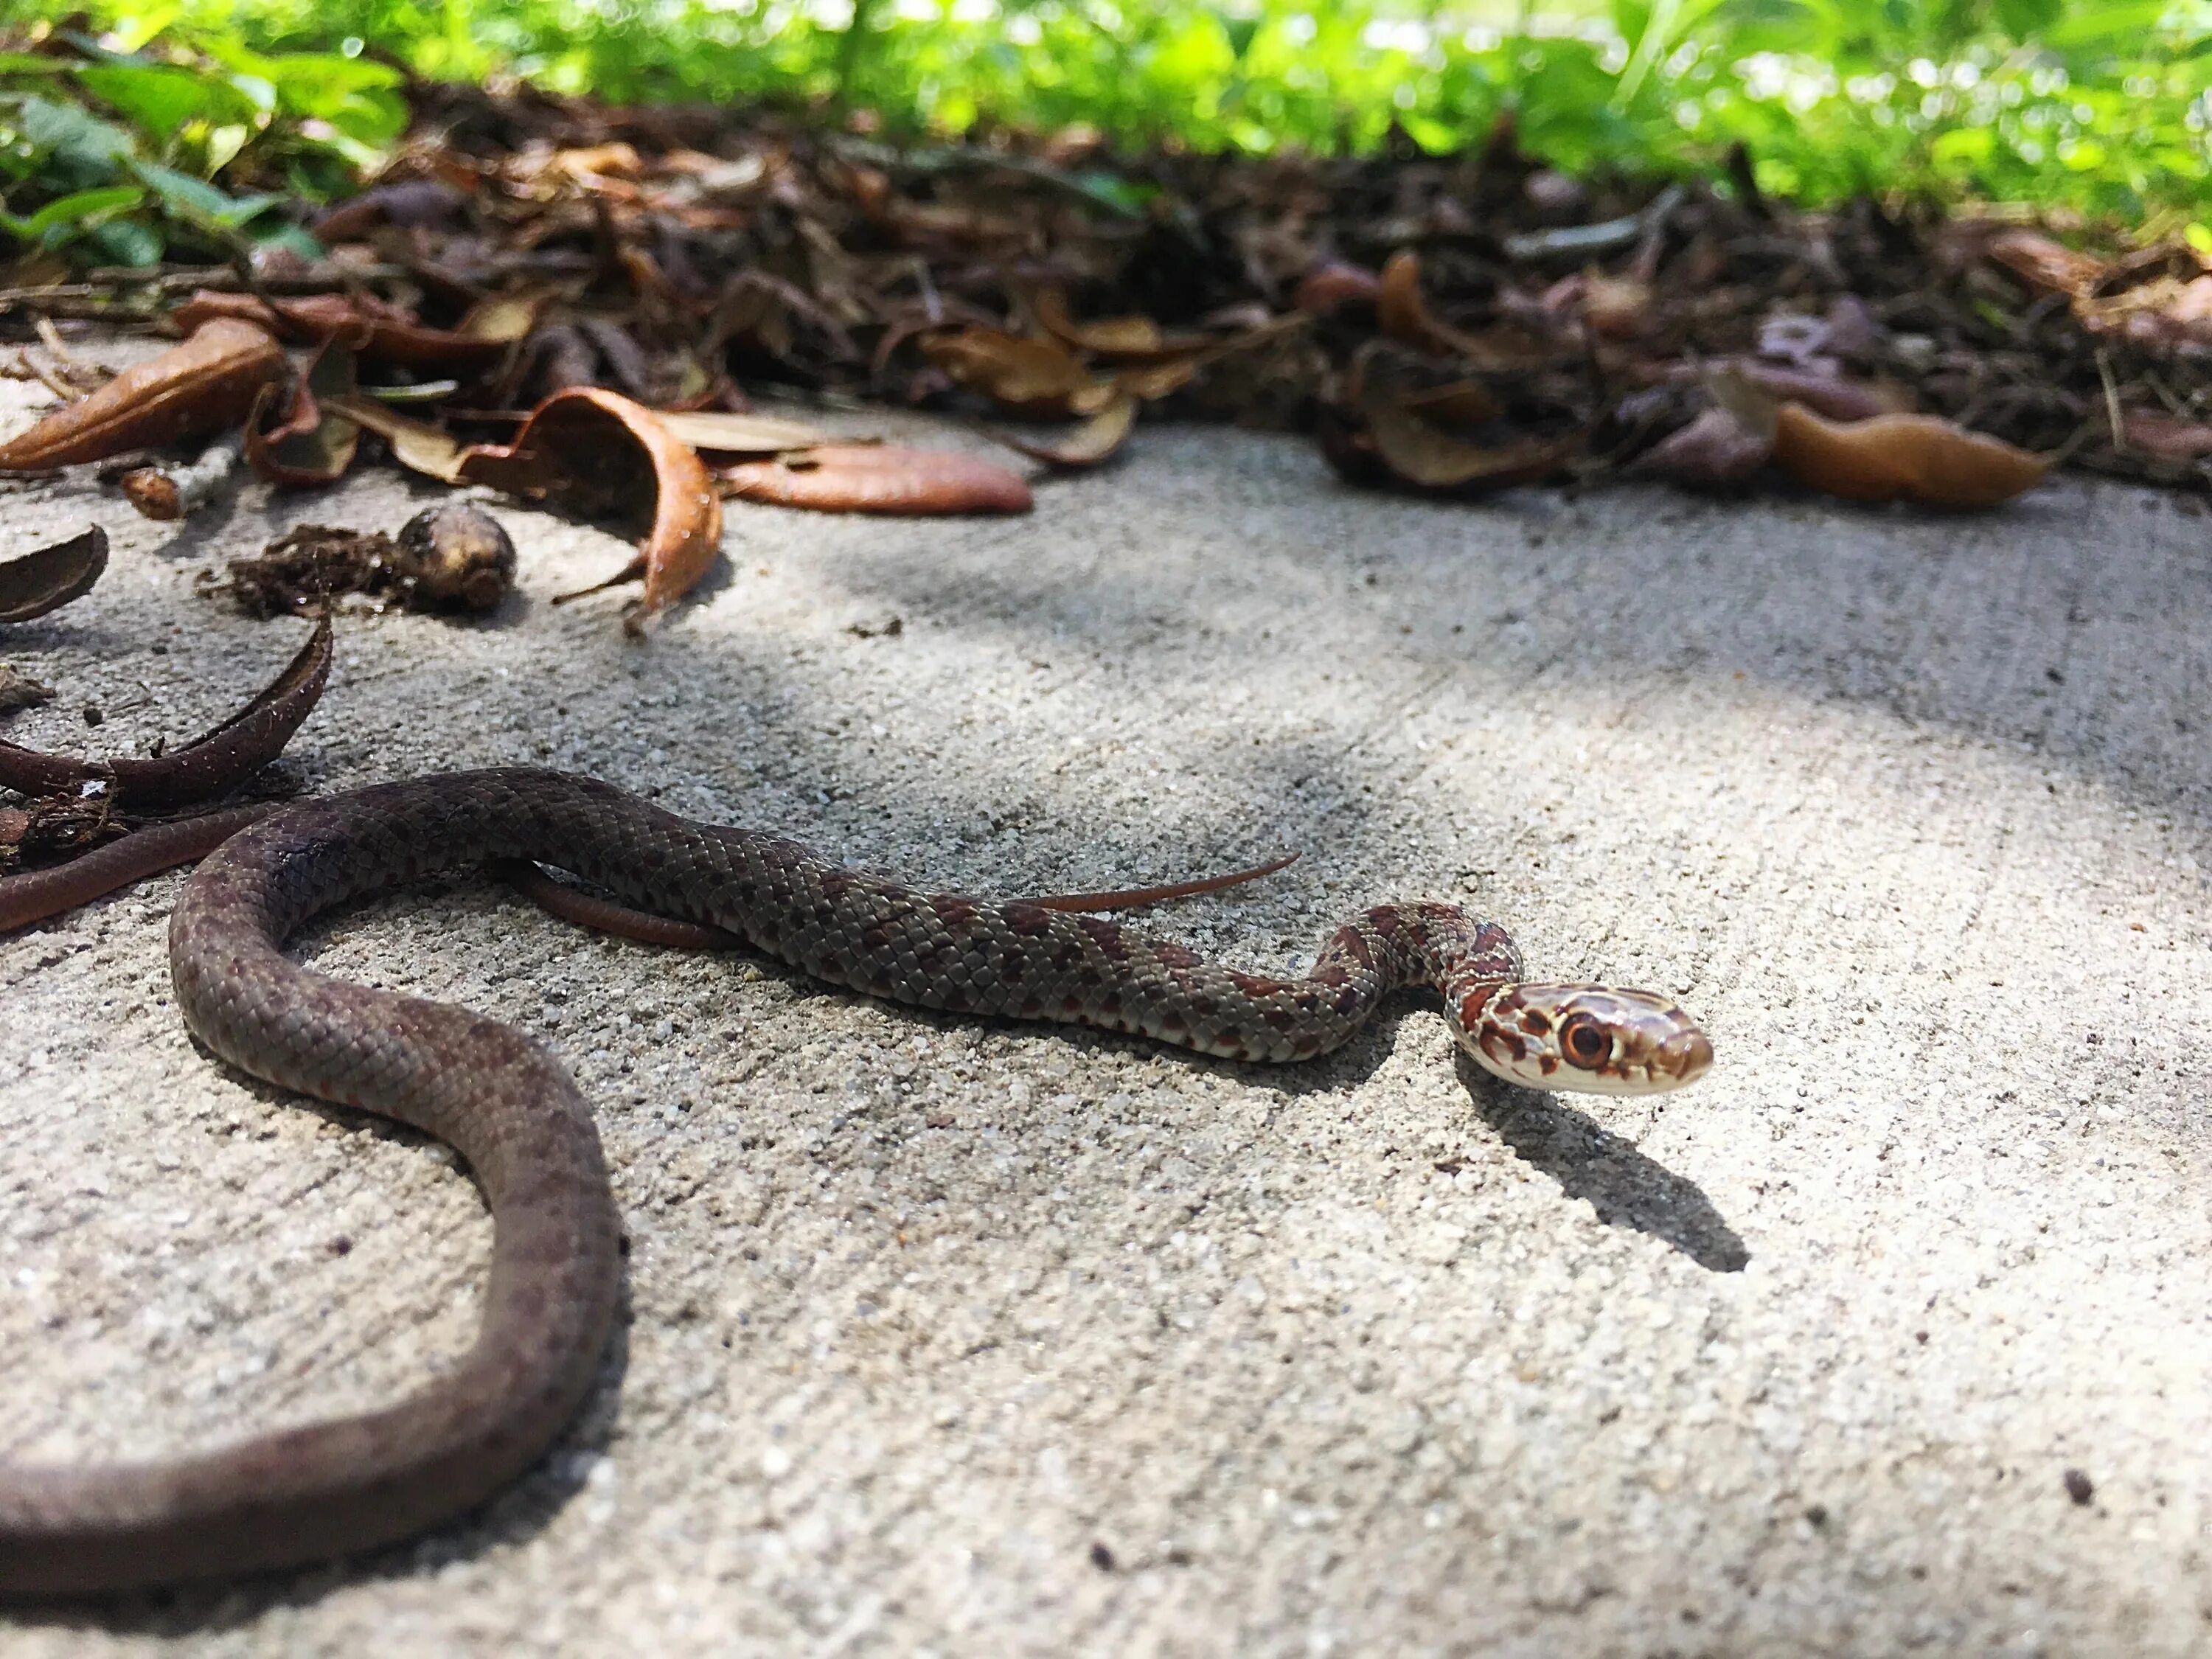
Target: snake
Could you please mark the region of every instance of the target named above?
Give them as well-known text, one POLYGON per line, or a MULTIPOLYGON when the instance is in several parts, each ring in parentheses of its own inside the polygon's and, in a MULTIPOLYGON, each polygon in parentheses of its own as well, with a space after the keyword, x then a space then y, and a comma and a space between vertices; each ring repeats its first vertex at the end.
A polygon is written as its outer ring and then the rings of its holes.
MULTIPOLYGON (((465 1009, 333 979, 289 959, 286 939, 320 912, 441 870, 507 859, 552 866, 643 912, 733 935, 755 951, 860 994, 954 1015, 1079 1024, 1235 1061, 1297 1062, 1339 1047, 1398 988, 1433 990, 1460 1045, 1485 1072, 1527 1087, 1638 1095, 1688 1084, 1711 1064, 1712 1046, 1694 1021, 1666 996, 1607 986, 1525 981, 1517 949, 1502 926, 1437 902, 1378 905, 1338 928, 1299 977, 1249 975, 1097 915, 921 890, 831 862, 785 836, 688 820, 601 781, 539 769, 512 768, 427 775, 236 815, 181 889, 169 928, 172 979, 186 1025, 218 1058, 276 1085, 409 1125, 453 1148, 474 1176, 493 1219, 494 1242, 479 1334, 459 1363, 392 1405, 164 1460, 97 1464, 0 1462, 0 1595, 37 1598, 120 1590, 302 1565, 394 1543, 466 1513, 528 1470, 572 1419, 596 1377, 615 1318, 620 1271, 620 1222, 588 1103, 553 1054, 524 1033, 465 1009)), ((125 842, 87 876, 0 880, 0 927, 161 863, 125 842)))

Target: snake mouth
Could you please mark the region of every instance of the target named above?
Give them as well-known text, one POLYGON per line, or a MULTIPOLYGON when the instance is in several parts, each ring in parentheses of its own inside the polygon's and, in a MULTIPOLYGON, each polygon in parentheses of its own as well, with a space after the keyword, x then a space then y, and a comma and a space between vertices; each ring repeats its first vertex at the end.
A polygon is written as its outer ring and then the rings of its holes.
POLYGON ((1711 1066, 1715 1054, 1711 1042, 1702 1031, 1692 1026, 1666 1041, 1654 1058, 1650 1070, 1667 1079, 1668 1087, 1689 1083, 1703 1074, 1711 1066))

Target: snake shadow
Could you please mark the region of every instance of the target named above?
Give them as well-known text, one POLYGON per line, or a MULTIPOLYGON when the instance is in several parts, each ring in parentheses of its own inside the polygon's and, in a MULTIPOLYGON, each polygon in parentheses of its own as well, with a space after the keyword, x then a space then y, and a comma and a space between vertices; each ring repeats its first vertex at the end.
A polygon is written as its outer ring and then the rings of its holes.
POLYGON ((1518 1156, 1556 1181, 1567 1197, 1589 1200, 1603 1224, 1635 1230, 1659 1240, 1712 1273, 1740 1273, 1751 1259, 1749 1250, 1700 1188, 1643 1154, 1634 1145, 1565 1103, 1565 1097, 1513 1087, 1492 1078, 1462 1052, 1456 1055, 1456 1070, 1479 1114, 1518 1156))
MULTIPOLYGON (((592 1471, 614 1437, 627 1370, 633 1303, 627 1233, 613 1328, 590 1393, 558 1437, 530 1468, 472 1510, 383 1547, 314 1565, 138 1591, 14 1601, 0 1606, 0 1651, 7 1648, 9 1632, 35 1627, 168 1638, 216 1634, 247 1626, 278 1607, 307 1608, 344 1587, 431 1577, 453 1564, 473 1559, 493 1549, 526 1543, 544 1531, 584 1491, 592 1471)), ((428 1153, 445 1144, 385 1119, 331 1105, 271 1085, 219 1060, 194 1040, 202 1055, 270 1104, 306 1111, 346 1129, 362 1129, 428 1153)))

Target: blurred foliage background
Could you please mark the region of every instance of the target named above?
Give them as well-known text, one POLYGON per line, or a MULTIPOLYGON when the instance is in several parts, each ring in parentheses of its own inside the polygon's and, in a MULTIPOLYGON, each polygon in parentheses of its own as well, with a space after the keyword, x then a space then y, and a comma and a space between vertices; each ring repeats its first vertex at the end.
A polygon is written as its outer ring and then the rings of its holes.
POLYGON ((168 0, 92 6, 63 19, 43 0, 0 0, 14 51, 0 58, 0 178, 10 181, 3 228, 35 248, 90 244, 117 263, 143 263, 178 238, 220 247, 285 234, 264 198, 275 191, 326 197, 373 161, 404 127, 404 73, 471 81, 507 75, 615 101, 696 100, 864 112, 889 135, 958 134, 985 126, 1094 129, 1121 144, 1241 151, 1366 152, 1395 141, 1440 152, 1482 141, 1501 113, 1514 113, 1523 147, 1569 172, 1711 173, 1741 143, 1763 190, 1814 204, 1860 192, 2032 204, 2212 247, 2212 0, 1475 0, 1466 5, 1291 0, 168 0))

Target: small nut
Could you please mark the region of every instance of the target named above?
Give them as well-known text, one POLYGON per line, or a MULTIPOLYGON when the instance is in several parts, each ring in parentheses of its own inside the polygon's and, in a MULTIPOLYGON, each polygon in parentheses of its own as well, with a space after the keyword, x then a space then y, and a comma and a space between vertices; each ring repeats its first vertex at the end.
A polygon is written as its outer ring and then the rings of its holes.
POLYGON ((499 522, 475 506, 450 502, 428 507, 410 519, 398 532, 394 568, 408 588, 408 603, 419 609, 459 608, 484 612, 495 607, 514 586, 518 558, 513 543, 499 522))

